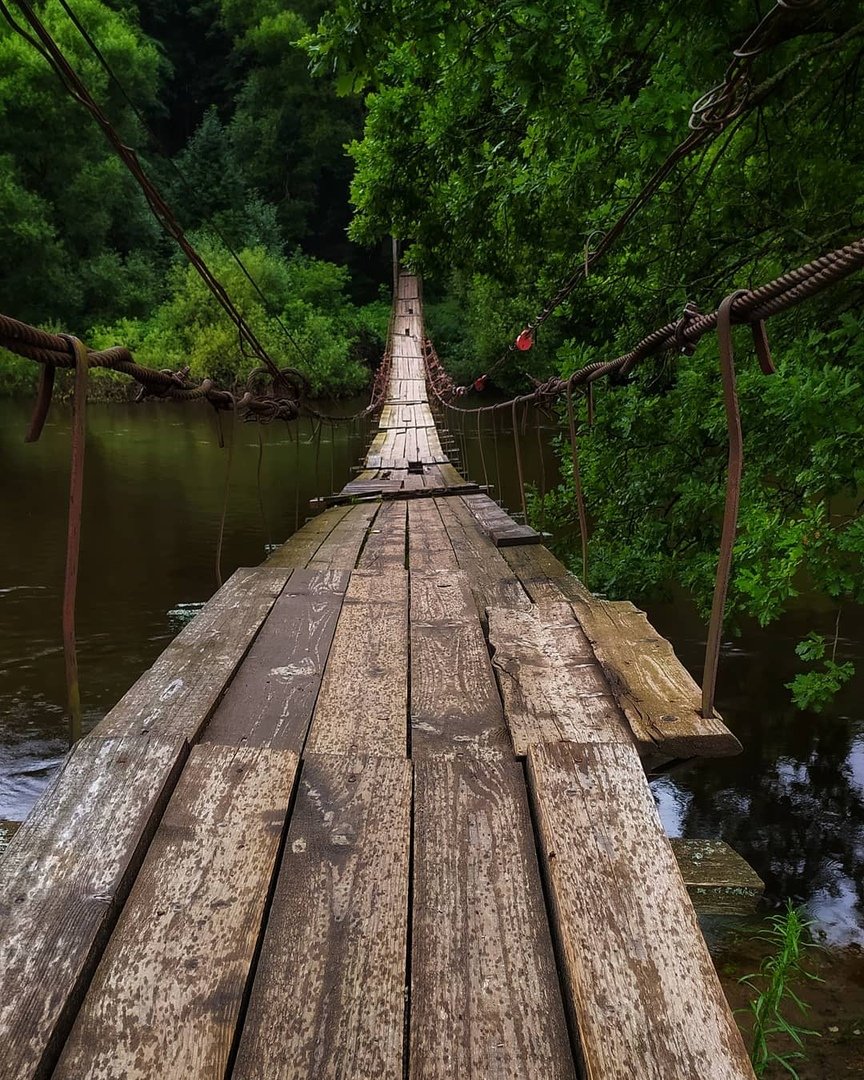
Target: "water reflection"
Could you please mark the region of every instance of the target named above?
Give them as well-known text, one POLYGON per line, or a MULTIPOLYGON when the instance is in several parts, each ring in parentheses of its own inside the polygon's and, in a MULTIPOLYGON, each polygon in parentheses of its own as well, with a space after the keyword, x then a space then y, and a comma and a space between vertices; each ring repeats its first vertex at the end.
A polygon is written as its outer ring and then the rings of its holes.
MULTIPOLYGON (((207 599, 215 589, 215 552, 225 484, 227 451, 218 449, 211 409, 151 403, 138 406, 96 405, 89 407, 78 612, 79 663, 86 730, 92 728, 180 629, 180 614, 207 599)), ((23 403, 0 402, 0 659, 0 819, 21 820, 48 781, 68 744, 60 622, 69 463, 69 409, 56 405, 39 444, 22 443, 30 407, 23 403)), ((305 421, 296 439, 286 426, 225 425, 226 438, 236 437, 222 559, 225 576, 239 565, 257 565, 265 556, 267 543, 286 538, 309 513, 309 499, 345 483, 367 440, 357 427, 318 425, 305 421), (259 433, 264 447, 259 500, 259 433)), ((337 412, 352 412, 356 403, 342 403, 337 412)))
MULTIPOLYGON (((723 716, 742 741, 745 751, 737 758, 699 763, 686 773, 662 779, 653 785, 664 824, 671 835, 722 838, 734 846, 765 879, 768 902, 781 905, 787 898, 806 904, 821 936, 833 943, 864 943, 864 715, 860 706, 864 677, 864 612, 843 611, 847 637, 838 647, 838 658, 857 660, 858 674, 826 714, 803 713, 793 709, 785 685, 795 673, 794 644, 811 629, 833 630, 831 614, 797 610, 766 631, 750 625, 732 647, 722 650, 718 705, 723 716)), ((697 618, 682 600, 648 609, 656 626, 671 639, 683 661, 699 679, 704 645, 697 618)))

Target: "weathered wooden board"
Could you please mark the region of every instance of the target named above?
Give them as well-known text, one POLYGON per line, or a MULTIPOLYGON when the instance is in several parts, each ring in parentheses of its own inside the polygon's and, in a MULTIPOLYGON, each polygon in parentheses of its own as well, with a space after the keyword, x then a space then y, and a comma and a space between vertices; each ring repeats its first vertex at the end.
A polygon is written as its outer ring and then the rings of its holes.
POLYGON ((296 570, 272 609, 262 628, 219 703, 202 737, 204 743, 288 749, 298 754, 302 751, 349 578, 348 571, 296 570))
POLYGON ((530 746, 528 760, 532 799, 566 979, 578 1028, 587 1077, 643 1077, 647 1080, 753 1080, 753 1073, 738 1029, 726 1001, 673 854, 663 831, 635 748, 619 744, 585 745, 547 743, 530 746))
POLYGON ((742 746, 720 718, 704 719, 701 715, 701 690, 676 656, 670 643, 659 635, 644 615, 628 602, 608 602, 592 596, 549 551, 540 546, 527 549, 508 549, 503 554, 535 601, 569 599, 600 663, 612 690, 625 715, 647 767, 679 758, 699 756, 727 756, 740 752, 742 746))
POLYGON ((411 764, 405 759, 310 755, 305 758, 278 883, 268 921, 232 1080, 401 1080, 403 1065, 411 796, 411 764))
POLYGON ((272 554, 267 561, 266 566, 285 567, 304 567, 315 554, 323 542, 348 512, 349 507, 335 507, 322 513, 304 525, 272 554))
POLYGON ((485 494, 465 495, 462 500, 482 529, 490 538, 497 547, 506 547, 540 543, 542 538, 532 527, 516 523, 501 507, 485 494))
POLYGON ((239 569, 174 640, 94 730, 102 737, 131 734, 181 735, 193 743, 213 711, 224 687, 243 658, 254 637, 291 574, 290 569, 266 566, 255 569, 239 569))
POLYGON ((178 1080, 224 1076, 255 951, 298 764, 298 756, 288 751, 201 745, 193 749, 88 992, 52 1080, 178 1080))
POLYGON ((448 1080, 465 1077, 505 1080, 572 1080, 574 1071, 540 880, 521 767, 513 761, 453 761, 438 758, 415 761, 414 855, 409 1076, 414 1080, 448 1080))
POLYGON ((672 838, 670 843, 694 908, 700 914, 751 914, 764 892, 764 884, 756 872, 732 847, 724 842, 715 840, 672 838))
POLYGON ((593 597, 577 578, 568 572, 565 566, 545 547, 540 544, 501 549, 501 554, 518 578, 534 602, 539 603, 546 601, 559 602, 563 597, 571 601, 589 600, 593 597))
POLYGON ((307 748, 311 752, 365 753, 404 757, 407 748, 408 591, 408 572, 394 567, 381 572, 356 571, 352 574, 338 623, 314 715, 307 748))
POLYGON ((41 797, 5 852, 0 879, 0 1079, 29 1080, 49 1075, 67 1034, 184 761, 188 745, 182 737, 146 735, 104 739, 90 735, 77 744, 52 787, 41 797))
POLYGON ((676 656, 671 644, 652 627, 645 614, 628 602, 595 602, 573 605, 629 723, 641 752, 648 757, 652 753, 671 758, 730 756, 742 752, 740 743, 720 718, 704 718, 701 714, 701 691, 693 678, 676 656))
POLYGON ((464 571, 412 571, 410 576, 411 738, 412 755, 415 759, 432 754, 495 757, 512 752, 488 651, 476 607, 464 571))
POLYGON ((631 743, 631 735, 591 649, 568 604, 543 604, 525 612, 506 608, 489 608, 489 642, 493 649, 493 664, 503 696, 505 713, 516 753, 524 756, 532 744, 558 741, 631 743))
POLYGON ((310 569, 327 569, 352 570, 355 565, 369 525, 377 510, 376 504, 353 505, 325 540, 308 564, 310 569))
POLYGON ((382 570, 392 567, 404 568, 406 557, 407 507, 404 501, 390 501, 381 505, 369 529, 358 563, 359 569, 382 570))
POLYGON ((475 520, 459 498, 443 498, 435 500, 453 547, 459 567, 467 573, 481 618, 485 618, 486 609, 495 606, 528 609, 531 603, 525 591, 499 551, 485 534, 481 532, 475 520))
POLYGON ((449 536, 444 526, 437 506, 432 499, 423 499, 410 502, 408 506, 408 536, 409 566, 411 570, 457 569, 457 562, 449 536))
POLYGON ((466 482, 465 478, 447 461, 439 463, 439 467, 443 475, 448 486, 455 487, 462 483, 466 482))

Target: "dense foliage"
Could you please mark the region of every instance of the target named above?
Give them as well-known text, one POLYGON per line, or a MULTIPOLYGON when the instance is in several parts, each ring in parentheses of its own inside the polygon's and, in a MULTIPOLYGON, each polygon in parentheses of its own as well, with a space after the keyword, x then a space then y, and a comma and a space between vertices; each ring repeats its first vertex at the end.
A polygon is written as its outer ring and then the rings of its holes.
MULTIPOLYGON (((524 358, 500 352, 685 135, 692 103, 721 79, 733 51, 772 4, 683 2, 612 4, 596 0, 502 3, 339 0, 306 44, 318 69, 367 94, 364 136, 355 143, 353 238, 370 243, 392 231, 410 240, 409 256, 446 295, 429 312, 442 357, 462 376, 490 369, 506 389, 526 386, 524 358)), ((544 328, 526 373, 569 372, 584 363, 622 353, 648 330, 679 315, 687 298, 709 308, 734 288, 761 282, 860 233, 864 197, 859 176, 864 147, 860 84, 864 29, 858 3, 830 2, 785 17, 783 40, 753 63, 754 105, 708 148, 679 166, 602 264, 544 328)), ((747 463, 730 611, 770 622, 805 588, 814 587, 841 604, 864 601, 864 523, 860 514, 864 459, 864 342, 860 277, 769 325, 779 374, 768 380, 758 372, 743 331, 738 344, 747 463)), ((704 340, 695 356, 647 364, 627 382, 598 392, 596 427, 581 438, 586 494, 592 518, 592 585, 615 595, 642 596, 677 580, 688 587, 704 609, 710 601, 725 486, 726 444, 715 342, 704 340)), ((848 678, 849 668, 834 662, 831 641, 798 653, 816 668, 794 689, 802 705, 819 703, 818 687, 848 678)), ((572 527, 574 512, 567 451, 561 453, 566 482, 548 500, 546 520, 572 527)))
MULTIPOLYGON (((120 81, 113 81, 58 0, 37 5, 43 21, 124 138, 136 148, 181 221, 278 362, 305 368, 316 393, 355 393, 368 383, 370 362, 381 354, 388 306, 376 300, 378 267, 358 272, 356 253, 346 239, 350 169, 343 145, 360 130, 361 104, 338 97, 326 83, 309 78, 307 58, 297 43, 322 12, 317 0, 301 0, 288 12, 275 0, 249 4, 212 0, 194 6, 163 0, 128 2, 77 0, 70 6, 120 81), (263 303, 228 252, 226 243, 239 250, 267 296, 263 303), (303 352, 300 356, 276 325, 277 317, 290 327, 303 352)), ((67 95, 44 58, 0 19, 0 270, 2 311, 26 321, 75 331, 92 344, 130 344, 143 362, 228 380, 249 368, 231 327, 151 215, 144 198, 87 113, 67 95)), ((0 367, 0 390, 13 391, 33 381, 32 365, 5 357, 0 367)))

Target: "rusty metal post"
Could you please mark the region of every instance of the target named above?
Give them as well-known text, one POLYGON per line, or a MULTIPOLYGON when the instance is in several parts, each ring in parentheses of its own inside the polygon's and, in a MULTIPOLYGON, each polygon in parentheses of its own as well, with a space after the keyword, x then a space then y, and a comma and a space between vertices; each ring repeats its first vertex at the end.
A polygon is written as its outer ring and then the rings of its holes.
POLYGON ((582 559, 582 583, 588 589, 588 526, 579 464, 578 443, 572 397, 572 376, 567 385, 567 407, 569 432, 571 447, 574 492, 576 501, 579 521, 582 559))
POLYGON ((481 419, 483 412, 480 408, 477 411, 477 432, 478 446, 480 454, 482 470, 484 479, 484 484, 488 490, 489 485, 489 481, 481 428, 481 419))
POLYGON ((72 440, 66 558, 62 615, 62 627, 68 708, 70 723, 70 736, 73 743, 79 740, 82 734, 82 722, 79 677, 78 673, 75 619, 81 534, 84 462, 86 438, 86 402, 89 378, 89 356, 85 345, 76 337, 64 335, 75 359, 75 375, 73 407, 72 440))
POLYGON ((521 503, 524 523, 528 524, 527 506, 526 501, 524 478, 518 427, 518 421, 516 409, 517 402, 514 398, 511 409, 513 429, 513 435, 521 503))
POLYGON ((30 423, 25 438, 26 443, 36 442, 40 437, 46 421, 52 399, 56 369, 53 363, 44 363, 41 367, 36 401, 30 423))
POLYGON ((733 302, 741 294, 740 289, 724 299, 718 310, 717 333, 728 439, 728 458, 727 487, 720 546, 704 665, 702 692, 702 714, 704 718, 713 718, 717 675, 725 606, 731 570, 733 550, 736 535, 743 463, 743 440, 738 401, 731 327, 731 310, 733 302))
POLYGON ((540 478, 540 520, 539 524, 541 533, 545 531, 546 511, 545 503, 546 489, 546 479, 544 455, 544 449, 542 441, 542 414, 538 409, 537 416, 537 423, 536 430, 539 456, 540 478))
POLYGON ((494 455, 496 471, 496 501, 500 502, 502 498, 501 475, 497 430, 496 409, 492 407, 491 414, 494 455))

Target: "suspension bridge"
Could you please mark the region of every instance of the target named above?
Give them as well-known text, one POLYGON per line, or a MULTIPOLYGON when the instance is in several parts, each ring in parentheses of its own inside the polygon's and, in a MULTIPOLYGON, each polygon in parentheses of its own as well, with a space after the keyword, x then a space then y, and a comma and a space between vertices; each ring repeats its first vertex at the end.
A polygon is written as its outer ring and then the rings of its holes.
POLYGON ((737 1080, 754 1075, 698 925, 693 903, 733 905, 758 894, 759 880, 722 844, 689 854, 669 843, 657 815, 646 775, 695 758, 735 754, 741 746, 720 718, 702 714, 699 688, 639 610, 592 596, 542 544, 542 538, 459 473, 441 447, 446 436, 430 402, 421 295, 417 278, 398 275, 377 430, 360 473, 260 567, 239 569, 94 730, 80 740, 0 862, 0 1077, 4 1080, 367 1078, 630 1078, 737 1080))

